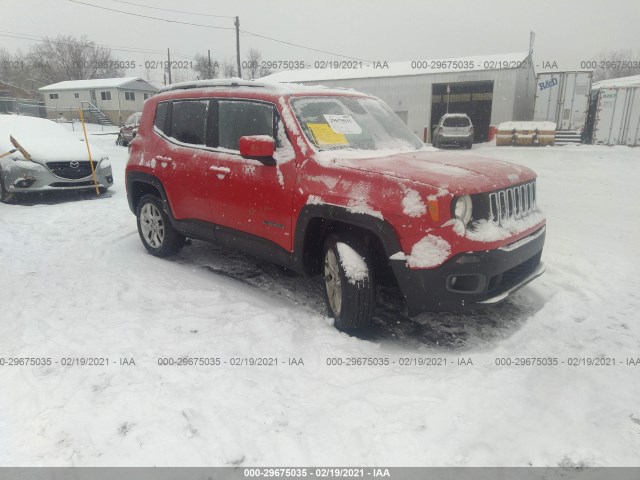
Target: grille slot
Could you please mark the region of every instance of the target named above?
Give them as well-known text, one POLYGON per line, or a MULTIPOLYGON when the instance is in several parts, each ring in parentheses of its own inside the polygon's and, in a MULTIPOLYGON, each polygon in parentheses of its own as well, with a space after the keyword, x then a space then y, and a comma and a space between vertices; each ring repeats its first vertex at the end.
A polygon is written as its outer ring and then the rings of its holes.
POLYGON ((502 224, 505 220, 512 219, 519 219, 531 213, 536 207, 536 190, 534 182, 512 187, 489 194, 489 201, 490 219, 495 223, 502 224))
MULTIPOLYGON (((47 162, 47 166, 53 174, 61 178, 76 180, 92 176, 91 167, 89 161, 72 162, 68 161, 59 161, 57 162, 47 162), (71 165, 77 163, 77 167, 71 165)), ((97 167, 97 162, 92 162, 95 170, 97 167)))

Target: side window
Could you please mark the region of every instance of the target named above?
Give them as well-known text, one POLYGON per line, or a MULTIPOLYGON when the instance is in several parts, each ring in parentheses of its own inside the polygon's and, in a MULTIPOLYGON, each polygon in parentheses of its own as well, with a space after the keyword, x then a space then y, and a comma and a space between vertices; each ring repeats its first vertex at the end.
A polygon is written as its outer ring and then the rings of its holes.
POLYGON ((165 128, 165 123, 167 115, 169 103, 167 102, 162 102, 157 105, 156 113, 154 121, 154 126, 160 131, 164 132, 165 128))
POLYGON ((208 101, 204 100, 188 100, 186 101, 174 101, 172 105, 171 124, 171 137, 181 142, 198 145, 205 145, 205 126, 207 114, 208 101))
POLYGON ((243 101, 232 101, 220 100, 218 108, 218 139, 217 146, 233 150, 239 150, 239 140, 241 136, 262 135, 274 136, 274 106, 257 102, 243 101))

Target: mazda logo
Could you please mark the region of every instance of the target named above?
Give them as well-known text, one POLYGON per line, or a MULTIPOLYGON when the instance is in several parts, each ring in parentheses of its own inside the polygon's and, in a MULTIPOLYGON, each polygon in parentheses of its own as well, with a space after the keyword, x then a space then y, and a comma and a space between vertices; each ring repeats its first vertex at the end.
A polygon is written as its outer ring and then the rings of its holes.
POLYGON ((79 167, 79 162, 77 161, 71 161, 69 164, 70 167, 75 169, 79 167))

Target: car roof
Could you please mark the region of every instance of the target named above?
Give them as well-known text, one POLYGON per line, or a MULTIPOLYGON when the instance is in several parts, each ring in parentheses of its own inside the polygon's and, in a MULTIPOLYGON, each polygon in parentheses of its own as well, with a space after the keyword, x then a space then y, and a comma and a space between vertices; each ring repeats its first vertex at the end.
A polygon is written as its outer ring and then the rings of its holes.
POLYGON ((468 115, 463 113, 446 113, 440 118, 451 117, 467 117, 468 119, 468 115))
POLYGON ((172 84, 161 88, 156 98, 160 100, 174 98, 185 98, 189 96, 201 97, 216 96, 222 97, 235 96, 250 98, 276 99, 283 96, 354 96, 375 98, 372 96, 352 89, 340 88, 329 88, 321 85, 311 86, 289 83, 275 83, 256 80, 246 80, 238 78, 228 78, 226 79, 201 80, 172 84))

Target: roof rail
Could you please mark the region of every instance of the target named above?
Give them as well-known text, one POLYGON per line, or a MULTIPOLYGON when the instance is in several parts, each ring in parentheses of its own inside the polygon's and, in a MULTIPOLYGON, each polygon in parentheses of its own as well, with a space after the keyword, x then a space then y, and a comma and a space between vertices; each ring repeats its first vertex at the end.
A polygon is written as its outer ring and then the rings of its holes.
POLYGON ((234 77, 234 78, 203 80, 199 80, 172 84, 162 87, 159 92, 164 92, 173 90, 190 89, 200 88, 221 87, 233 88, 238 87, 257 87, 264 88, 270 85, 252 80, 246 80, 234 77))

